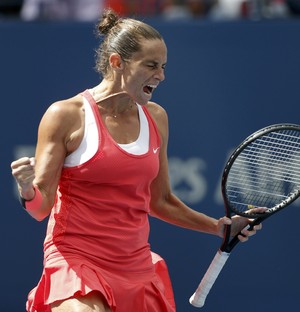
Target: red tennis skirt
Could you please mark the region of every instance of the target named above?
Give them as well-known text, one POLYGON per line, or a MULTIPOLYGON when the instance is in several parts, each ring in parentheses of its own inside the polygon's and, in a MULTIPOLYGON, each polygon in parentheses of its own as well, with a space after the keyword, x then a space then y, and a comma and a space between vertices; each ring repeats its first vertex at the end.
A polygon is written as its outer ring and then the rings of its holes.
POLYGON ((158 254, 151 253, 155 271, 137 274, 130 272, 113 272, 101 269, 89 262, 85 263, 80 258, 80 261, 73 261, 71 266, 61 255, 53 259, 47 260, 42 276, 38 284, 29 294, 26 308, 28 312, 51 312, 50 304, 59 301, 78 296, 83 296, 92 291, 98 291, 102 293, 106 299, 108 304, 113 312, 127 312, 131 311, 146 312, 176 312, 174 297, 171 283, 166 263, 158 254))

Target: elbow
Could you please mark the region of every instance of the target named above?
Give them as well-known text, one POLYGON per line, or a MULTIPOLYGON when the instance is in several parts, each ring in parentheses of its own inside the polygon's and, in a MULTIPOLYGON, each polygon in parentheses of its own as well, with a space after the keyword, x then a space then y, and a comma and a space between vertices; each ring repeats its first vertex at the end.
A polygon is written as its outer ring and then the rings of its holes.
POLYGON ((160 203, 159 201, 153 200, 153 197, 150 203, 150 209, 149 214, 151 217, 155 217, 157 218, 159 217, 160 203))
POLYGON ((160 196, 155 196, 157 197, 152 196, 152 198, 150 202, 150 213, 149 211, 150 216, 155 217, 160 219, 164 219, 165 217, 169 212, 170 205, 172 201, 172 193, 170 192, 168 192, 164 194, 160 194, 160 196))
POLYGON ((164 205, 165 203, 165 201, 155 201, 157 202, 152 202, 150 206, 150 210, 149 214, 152 218, 153 217, 160 219, 163 218, 163 217, 165 213, 166 205, 164 205))

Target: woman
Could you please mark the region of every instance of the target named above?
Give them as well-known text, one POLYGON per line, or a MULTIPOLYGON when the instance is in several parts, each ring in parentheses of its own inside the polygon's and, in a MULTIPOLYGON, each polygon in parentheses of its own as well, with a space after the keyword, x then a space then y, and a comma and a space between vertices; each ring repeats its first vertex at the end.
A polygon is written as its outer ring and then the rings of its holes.
MULTIPOLYGON (((243 218, 222 218, 217 220, 189 208, 170 191, 167 154, 168 134, 168 121, 166 111, 160 106, 150 101, 153 92, 164 79, 164 71, 167 60, 167 49, 163 39, 157 31, 148 25, 133 19, 120 19, 112 10, 107 10, 103 14, 98 26, 99 31, 104 37, 98 51, 97 68, 104 78, 100 84, 72 98, 52 104, 43 116, 40 124, 35 158, 22 158, 12 163, 12 173, 16 180, 24 206, 30 215, 40 221, 50 214, 44 246, 44 270, 39 284, 30 292, 27 304, 27 311, 102 311, 127 312, 131 311, 174 312, 175 306, 171 285, 165 263, 158 255, 151 253, 148 241, 149 227, 148 214, 181 227, 221 236, 225 225, 232 223, 232 234, 238 233, 250 221, 243 218)), ((253 231, 243 230, 239 240, 245 241, 261 227, 257 226, 253 231)))

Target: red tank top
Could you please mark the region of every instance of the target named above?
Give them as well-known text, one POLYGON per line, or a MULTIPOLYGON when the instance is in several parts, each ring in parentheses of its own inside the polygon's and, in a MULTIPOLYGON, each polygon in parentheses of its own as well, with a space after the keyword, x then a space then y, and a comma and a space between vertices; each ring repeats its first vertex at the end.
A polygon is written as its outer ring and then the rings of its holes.
POLYGON ((102 120, 97 105, 87 90, 83 95, 91 105, 97 124, 99 139, 98 149, 95 155, 85 163, 75 167, 63 168, 57 195, 57 199, 50 216, 44 247, 45 256, 59 251, 60 254, 70 257, 75 256, 91 261, 101 267, 129 271, 145 271, 153 269, 148 240, 149 232, 149 223, 148 219, 150 196, 150 184, 157 175, 159 168, 159 155, 160 137, 156 126, 147 109, 143 107, 148 121, 150 139, 148 152, 142 155, 132 155, 120 148, 110 135, 102 120))

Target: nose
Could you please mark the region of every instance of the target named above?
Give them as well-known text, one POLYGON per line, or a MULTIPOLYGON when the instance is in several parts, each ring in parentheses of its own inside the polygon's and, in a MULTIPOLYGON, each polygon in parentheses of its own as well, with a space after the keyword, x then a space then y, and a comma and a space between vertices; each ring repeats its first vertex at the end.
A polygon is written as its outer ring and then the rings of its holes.
POLYGON ((155 74, 155 78, 159 80, 159 81, 163 81, 165 78, 165 72, 164 68, 158 68, 156 73, 155 74))

